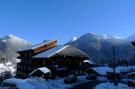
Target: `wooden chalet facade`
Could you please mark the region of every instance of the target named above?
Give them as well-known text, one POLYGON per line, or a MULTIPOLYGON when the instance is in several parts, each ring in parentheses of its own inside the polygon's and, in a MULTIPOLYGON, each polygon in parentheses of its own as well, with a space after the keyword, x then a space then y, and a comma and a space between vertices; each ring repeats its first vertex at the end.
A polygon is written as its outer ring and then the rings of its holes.
POLYGON ((66 69, 66 75, 63 74, 63 76, 63 77, 70 74, 81 74, 81 70, 80 67, 82 64, 84 60, 89 58, 86 54, 77 48, 71 45, 65 45, 63 46, 57 45, 57 41, 55 40, 52 41, 50 41, 44 42, 35 46, 30 47, 26 49, 21 50, 17 52, 19 54, 18 59, 21 59, 21 62, 17 64, 17 76, 23 78, 24 78, 28 77, 29 73, 30 73, 34 70, 41 67, 45 67, 49 68, 52 72, 52 76, 56 76, 57 75, 61 73, 59 72, 58 74, 57 71, 62 70, 63 70, 62 74, 66 69))

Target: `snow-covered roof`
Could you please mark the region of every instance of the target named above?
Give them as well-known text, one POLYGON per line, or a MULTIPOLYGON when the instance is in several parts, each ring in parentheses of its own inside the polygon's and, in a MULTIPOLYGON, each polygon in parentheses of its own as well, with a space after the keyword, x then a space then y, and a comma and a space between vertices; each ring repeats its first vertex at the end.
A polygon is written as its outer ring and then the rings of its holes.
POLYGON ((29 74, 29 76, 30 76, 34 73, 39 70, 43 73, 46 74, 46 73, 50 73, 51 72, 50 69, 49 69, 46 67, 42 67, 37 69, 36 69, 29 74))
POLYGON ((132 72, 127 74, 128 76, 133 75, 135 75, 135 72, 132 72))
POLYGON ((21 49, 18 51, 22 51, 34 49, 40 47, 49 43, 54 40, 46 40, 38 44, 27 47, 28 48, 21 49))
POLYGON ((83 63, 96 64, 90 60, 84 60, 83 63))
POLYGON ((80 57, 85 57, 89 58, 88 55, 83 52, 77 48, 71 45, 67 45, 63 46, 59 45, 55 47, 41 53, 33 57, 36 58, 48 58, 56 55, 67 56, 80 57))
MULTIPOLYGON (((107 72, 113 72, 114 71, 113 68, 107 67, 96 67, 92 68, 93 70, 102 75, 107 75, 107 72)), ((131 66, 127 67, 116 67, 115 69, 116 73, 127 72, 132 69, 133 70, 135 70, 135 67, 134 66, 131 66)))
POLYGON ((133 79, 131 79, 127 80, 135 84, 135 80, 133 79))
POLYGON ((113 69, 109 67, 96 67, 92 68, 92 69, 101 75, 107 75, 107 72, 113 72, 113 69))

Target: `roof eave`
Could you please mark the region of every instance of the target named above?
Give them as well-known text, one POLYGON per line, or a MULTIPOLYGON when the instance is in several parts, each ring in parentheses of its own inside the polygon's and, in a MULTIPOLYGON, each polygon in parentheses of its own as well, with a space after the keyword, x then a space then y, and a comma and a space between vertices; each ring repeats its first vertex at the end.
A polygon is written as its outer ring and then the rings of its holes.
POLYGON ((135 42, 131 42, 131 43, 135 48, 135 42))

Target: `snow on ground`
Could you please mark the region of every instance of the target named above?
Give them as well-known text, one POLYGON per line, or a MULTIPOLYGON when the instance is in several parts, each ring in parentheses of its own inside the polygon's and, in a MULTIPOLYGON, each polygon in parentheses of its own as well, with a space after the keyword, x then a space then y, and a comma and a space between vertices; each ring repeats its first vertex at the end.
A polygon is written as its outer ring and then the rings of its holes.
POLYGON ((114 86, 114 84, 112 83, 106 82, 108 83, 102 83, 96 86, 94 89, 135 89, 135 88, 131 87, 128 87, 128 85, 119 83, 118 86, 114 86))
POLYGON ((10 71, 13 75, 15 73, 16 69, 15 70, 15 65, 11 64, 13 63, 8 62, 4 64, 0 64, 0 73, 2 73, 6 71, 10 71))
POLYGON ((69 85, 68 87, 66 84, 64 84, 62 80, 51 80, 47 81, 41 78, 30 78, 25 80, 30 84, 36 88, 34 89, 68 89, 69 85))
MULTIPOLYGON (((94 80, 88 80, 87 81, 86 76, 78 76, 78 81, 76 83, 70 84, 64 84, 64 80, 63 78, 54 80, 48 80, 48 81, 42 78, 37 77, 33 77, 19 81, 21 82, 21 81, 26 85, 20 84, 23 86, 19 86, 22 88, 20 89, 28 89, 26 88, 28 84, 29 85, 33 87, 34 88, 29 88, 32 89, 71 89, 75 86, 80 84, 84 84, 88 82, 92 82, 94 80)), ((114 83, 111 83, 107 82, 107 79, 104 77, 100 78, 97 79, 102 82, 106 80, 106 82, 107 83, 102 83, 96 86, 94 89, 135 89, 135 88, 129 87, 128 86, 128 85, 120 83, 119 83, 117 87, 112 84, 114 83)), ((11 81, 16 82, 14 80, 16 79, 12 79, 10 80, 10 79, 7 81, 11 82, 11 81)), ((15 83, 19 84, 19 82, 17 82, 15 83)))
POLYGON ((76 83, 70 84, 64 84, 64 79, 62 78, 63 79, 50 80, 46 81, 45 79, 37 77, 33 77, 26 79, 22 80, 24 79, 16 79, 14 78, 8 79, 3 82, 8 83, 12 84, 12 83, 17 85, 19 88, 20 89, 29 89, 27 87, 32 87, 30 89, 70 89, 79 84, 81 84, 89 81, 88 79, 87 81, 85 77, 87 76, 78 76, 78 81, 76 83))
POLYGON ((64 84, 64 79, 63 78, 61 79, 53 80, 49 80, 47 81, 44 79, 36 77, 37 78, 30 78, 26 79, 26 81, 36 87, 36 89, 68 89, 73 88, 73 86, 83 83, 87 82, 89 81, 84 78, 87 76, 78 76, 78 80, 77 83, 71 84, 64 84))
POLYGON ((26 80, 11 78, 13 79, 8 79, 4 80, 3 84, 4 83, 7 83, 13 85, 11 84, 15 85, 14 84, 16 85, 18 89, 35 89, 35 87, 25 81, 26 80))
MULTIPOLYGON (((49 80, 47 81, 44 79, 36 77, 32 77, 24 80, 26 82, 31 85, 35 87, 34 89, 70 89, 79 84, 85 83, 93 80, 88 80, 87 81, 86 76, 78 76, 78 81, 76 83, 70 84, 64 84, 64 79, 62 78, 63 79, 49 80)), ((115 86, 111 83, 102 83, 98 85, 94 88, 97 89, 135 89, 135 88, 128 87, 128 85, 124 84, 119 83, 117 87, 115 86)), ((10 69, 13 73, 15 71, 14 67, 15 68, 11 63, 7 63, 5 64, 0 64, 0 73, 5 71, 5 70, 9 71, 10 69)), ((106 67, 95 67, 94 69, 100 73, 100 74, 105 75, 106 75, 106 72, 112 72, 113 70, 112 68, 106 67)), ((126 67, 128 68, 124 67, 126 68, 122 67, 117 67, 117 71, 123 71, 123 68, 127 70, 131 68, 132 69, 135 67, 126 67)), ((98 81, 107 82, 108 80, 108 79, 104 77, 100 77, 99 79, 98 77, 98 81)), ((21 88, 24 89, 26 88, 21 88)))

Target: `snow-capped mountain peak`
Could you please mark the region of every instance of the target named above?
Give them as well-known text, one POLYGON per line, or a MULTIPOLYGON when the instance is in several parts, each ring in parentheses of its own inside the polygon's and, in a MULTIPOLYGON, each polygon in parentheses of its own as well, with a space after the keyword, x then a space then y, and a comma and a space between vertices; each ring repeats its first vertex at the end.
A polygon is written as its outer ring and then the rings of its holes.
POLYGON ((11 34, 9 34, 6 36, 2 38, 7 40, 8 39, 17 39, 19 40, 22 39, 18 37, 11 34))
POLYGON ((18 43, 18 46, 16 46, 20 48, 24 46, 25 46, 25 47, 29 45, 32 45, 23 39, 11 34, 10 34, 6 36, 2 38, 1 37, 1 41, 4 43, 8 43, 12 45, 15 45, 15 47, 18 43))
POLYGON ((77 37, 74 37, 70 40, 72 41, 76 41, 77 39, 77 37))
POLYGON ((9 34, 5 37, 12 38, 17 36, 14 36, 13 34, 9 34))
POLYGON ((111 62, 112 56, 112 47, 114 44, 117 52, 117 59, 119 59, 119 60, 127 58, 132 59, 133 54, 134 56, 133 50, 134 48, 132 47, 130 42, 128 42, 121 38, 114 36, 112 36, 104 34, 103 35, 93 33, 89 33, 85 34, 79 37, 76 41, 71 41, 67 43, 75 46, 90 56, 92 61, 97 62, 101 62, 101 65, 103 60, 105 64, 106 63, 111 63, 112 61, 111 62))
POLYGON ((69 44, 76 41, 78 38, 76 37, 74 37, 70 39, 65 45, 69 44))
POLYGON ((10 34, 6 35, 8 36, 3 37, 3 39, 8 40, 21 41, 26 42, 26 41, 14 35, 10 34))

